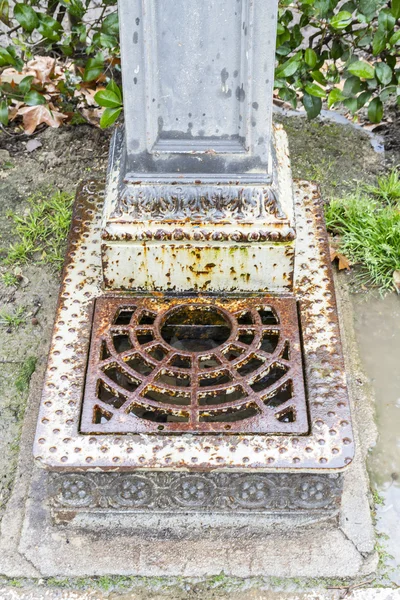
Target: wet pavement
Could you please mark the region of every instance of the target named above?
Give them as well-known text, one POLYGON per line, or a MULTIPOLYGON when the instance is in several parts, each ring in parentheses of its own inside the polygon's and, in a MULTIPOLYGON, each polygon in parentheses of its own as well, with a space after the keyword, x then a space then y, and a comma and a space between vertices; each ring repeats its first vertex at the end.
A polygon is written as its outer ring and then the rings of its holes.
POLYGON ((376 446, 371 450, 368 465, 372 485, 384 502, 377 505, 377 532, 384 535, 378 538, 378 543, 390 557, 385 556, 385 563, 388 567, 388 575, 395 583, 400 584, 400 297, 390 293, 384 299, 375 294, 357 294, 352 296, 355 318, 356 333, 365 370, 371 381, 374 390, 376 403, 376 414, 379 436, 376 446))

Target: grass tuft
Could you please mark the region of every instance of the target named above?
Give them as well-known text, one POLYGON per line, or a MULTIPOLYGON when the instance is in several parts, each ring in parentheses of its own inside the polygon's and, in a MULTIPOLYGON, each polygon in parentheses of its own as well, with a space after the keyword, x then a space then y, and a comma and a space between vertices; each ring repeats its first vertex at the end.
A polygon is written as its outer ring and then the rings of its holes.
POLYGON ((389 174, 377 178, 377 186, 366 186, 365 188, 367 192, 379 200, 383 200, 390 204, 398 204, 400 201, 400 171, 397 169, 393 169, 389 174))
POLYGON ((377 287, 383 292, 394 289, 393 278, 393 272, 400 270, 400 199, 395 196, 400 192, 397 188, 400 184, 398 172, 393 172, 388 175, 380 178, 376 187, 369 189, 369 195, 365 192, 360 191, 355 194, 339 199, 333 199, 325 210, 326 223, 329 231, 338 236, 340 241, 338 250, 348 258, 351 263, 360 266, 360 271, 358 277, 361 283, 370 284, 377 287))
POLYGON ((17 286, 19 282, 19 278, 14 274, 9 272, 6 272, 1 275, 1 279, 4 286, 7 287, 15 287, 17 286))
POLYGON ((29 387, 30 380, 36 368, 37 358, 31 356, 26 359, 22 364, 15 380, 15 386, 18 392, 22 393, 27 391, 29 387))
POLYGON ((60 269, 63 263, 66 241, 71 221, 73 194, 59 191, 54 192, 39 192, 28 198, 28 211, 23 216, 13 213, 9 215, 13 220, 15 225, 15 231, 19 239, 17 243, 11 246, 4 261, 5 265, 25 264, 29 262, 35 262, 53 265, 60 269))
POLYGON ((14 313, 9 312, 5 309, 0 311, 0 325, 8 327, 13 327, 17 328, 18 327, 26 322, 25 307, 18 307, 14 313))

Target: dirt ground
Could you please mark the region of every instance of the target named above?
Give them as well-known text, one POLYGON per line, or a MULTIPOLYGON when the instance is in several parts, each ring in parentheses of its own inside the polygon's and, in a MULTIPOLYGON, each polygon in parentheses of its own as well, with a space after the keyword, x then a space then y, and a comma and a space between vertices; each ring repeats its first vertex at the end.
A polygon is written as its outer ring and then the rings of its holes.
MULTIPOLYGON (((10 212, 22 214, 27 210, 27 199, 33 192, 46 188, 74 192, 80 180, 93 177, 104 178, 106 170, 110 132, 105 132, 86 125, 77 127, 66 127, 58 130, 46 129, 34 138, 14 137, 2 131, 0 138, 0 276, 6 272, 13 272, 13 266, 3 266, 1 259, 5 256, 10 245, 16 241, 10 212), (26 145, 30 138, 42 144, 35 150, 29 153, 26 145)), ((51 331, 59 283, 59 273, 46 265, 32 265, 22 266, 22 282, 17 286, 6 287, 0 279, 0 312, 15 313, 18 309, 22 310, 26 323, 17 328, 0 325, 0 517, 11 488, 18 450, 18 438, 28 389, 19 392, 15 382, 29 358, 45 361, 43 353, 51 331)))

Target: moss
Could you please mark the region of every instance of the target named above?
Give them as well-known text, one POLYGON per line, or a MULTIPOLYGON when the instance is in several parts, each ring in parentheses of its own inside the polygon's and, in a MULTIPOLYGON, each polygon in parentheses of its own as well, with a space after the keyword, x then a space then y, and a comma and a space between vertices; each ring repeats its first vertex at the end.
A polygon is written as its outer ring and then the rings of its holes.
POLYGON ((353 127, 319 120, 308 122, 305 118, 276 115, 275 120, 281 123, 288 135, 293 176, 297 178, 317 181, 321 186, 324 197, 328 199, 335 194, 340 194, 354 190, 358 182, 373 183, 377 175, 382 169, 382 156, 376 153, 371 145, 369 136, 353 127))

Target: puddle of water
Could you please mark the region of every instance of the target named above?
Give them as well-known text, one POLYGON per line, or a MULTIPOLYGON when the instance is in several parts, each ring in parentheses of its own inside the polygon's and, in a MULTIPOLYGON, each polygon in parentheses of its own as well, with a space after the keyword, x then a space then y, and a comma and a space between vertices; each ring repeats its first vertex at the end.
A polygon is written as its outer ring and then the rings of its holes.
POLYGON ((385 549, 394 559, 388 559, 387 564, 395 570, 389 575, 393 581, 400 584, 400 298, 394 294, 382 298, 371 295, 366 297, 360 294, 351 296, 354 308, 356 332, 364 368, 371 380, 374 389, 376 402, 376 415, 379 435, 377 443, 371 452, 368 464, 372 485, 384 499, 384 504, 379 506, 377 512, 377 530, 389 536, 388 540, 384 542, 385 549))

